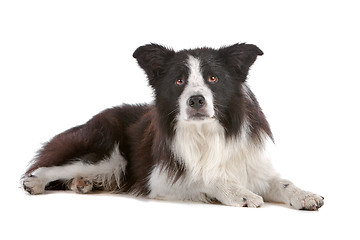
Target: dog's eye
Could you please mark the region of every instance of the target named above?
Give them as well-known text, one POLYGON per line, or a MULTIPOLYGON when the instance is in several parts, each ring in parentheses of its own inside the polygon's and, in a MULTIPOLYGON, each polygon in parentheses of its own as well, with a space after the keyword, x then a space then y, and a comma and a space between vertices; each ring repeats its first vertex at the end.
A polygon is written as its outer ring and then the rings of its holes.
POLYGON ((208 82, 213 83, 217 82, 218 80, 219 79, 215 76, 209 76, 208 81, 208 82))
POLYGON ((182 79, 177 79, 176 81, 176 85, 180 86, 184 84, 186 82, 182 79))

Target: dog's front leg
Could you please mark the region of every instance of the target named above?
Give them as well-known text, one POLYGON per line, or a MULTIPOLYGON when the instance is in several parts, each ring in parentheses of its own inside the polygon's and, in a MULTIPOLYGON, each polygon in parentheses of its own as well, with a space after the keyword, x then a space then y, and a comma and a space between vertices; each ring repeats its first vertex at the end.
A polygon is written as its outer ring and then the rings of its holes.
POLYGON ((211 194, 213 196, 224 205, 240 207, 252 207, 254 208, 262 206, 264 203, 263 198, 247 189, 239 186, 235 184, 227 183, 223 183, 221 184, 217 184, 214 188, 211 194))
POLYGON ((323 206, 324 202, 324 198, 321 196, 301 189, 295 186, 292 182, 276 177, 269 182, 270 186, 269 191, 263 195, 265 201, 286 203, 296 209, 301 210, 316 210, 323 206))

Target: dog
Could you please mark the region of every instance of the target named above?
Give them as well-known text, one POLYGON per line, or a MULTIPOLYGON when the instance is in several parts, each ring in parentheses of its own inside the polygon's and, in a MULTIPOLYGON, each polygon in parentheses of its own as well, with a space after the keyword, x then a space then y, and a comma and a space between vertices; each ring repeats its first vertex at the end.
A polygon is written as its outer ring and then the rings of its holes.
POLYGON ((138 47, 132 55, 147 75, 149 84, 154 92, 154 102, 150 104, 124 105, 108 109, 96 115, 85 124, 72 128, 54 137, 41 148, 22 177, 22 185, 24 190, 31 194, 40 194, 53 189, 72 190, 78 193, 88 193, 94 191, 122 192, 154 199, 196 201, 242 207, 260 207, 265 201, 285 203, 298 210, 316 210, 323 206, 325 200, 322 196, 302 190, 289 181, 281 178, 273 168, 267 148, 273 141, 273 136, 268 123, 257 100, 247 84, 247 77, 250 67, 263 52, 254 44, 240 43, 215 49, 208 47, 177 51, 154 43, 138 47))

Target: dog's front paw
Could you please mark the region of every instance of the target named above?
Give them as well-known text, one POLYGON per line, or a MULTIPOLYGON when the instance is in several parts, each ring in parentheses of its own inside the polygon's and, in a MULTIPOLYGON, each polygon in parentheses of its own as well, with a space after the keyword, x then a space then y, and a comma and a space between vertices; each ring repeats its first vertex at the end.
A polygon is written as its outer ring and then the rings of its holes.
POLYGON ((33 195, 40 194, 44 193, 46 184, 46 181, 45 181, 38 177, 31 175, 28 176, 23 178, 25 179, 22 180, 23 189, 28 192, 28 193, 33 195))
POLYGON ((264 203, 263 198, 261 196, 254 194, 250 194, 252 195, 247 195, 243 197, 242 202, 243 200, 243 207, 247 207, 256 208, 262 206, 264 203))
POLYGON ((241 207, 247 207, 256 208, 261 206, 265 203, 264 202, 262 197, 256 194, 249 191, 246 191, 246 193, 242 192, 239 193, 234 195, 230 194, 228 194, 224 195, 227 197, 217 198, 222 204, 230 206, 241 207))
POLYGON ((301 191, 296 193, 291 197, 290 202, 290 206, 294 207, 295 209, 302 210, 308 210, 312 211, 317 210, 322 207, 324 203, 324 199, 322 196, 305 191, 301 191))

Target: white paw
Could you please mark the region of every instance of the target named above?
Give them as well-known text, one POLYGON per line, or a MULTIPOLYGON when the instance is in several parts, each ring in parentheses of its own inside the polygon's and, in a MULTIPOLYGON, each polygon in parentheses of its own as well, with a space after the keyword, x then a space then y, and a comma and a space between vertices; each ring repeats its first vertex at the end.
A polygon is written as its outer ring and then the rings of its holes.
POLYGON ((23 189, 29 193, 33 195, 40 194, 44 193, 47 182, 40 178, 32 175, 25 177, 24 178, 22 182, 23 188, 23 189))
POLYGON ((256 208, 262 206, 264 203, 263 198, 261 196, 254 194, 250 194, 252 195, 247 195, 243 197, 243 207, 247 207, 256 208))
POLYGON ((294 207, 295 209, 304 210, 309 210, 313 211, 318 209, 323 206, 324 202, 324 198, 322 196, 305 191, 299 191, 301 192, 297 192, 291 197, 290 202, 290 206, 294 207))
POLYGON ((83 177, 77 177, 75 178, 74 178, 71 184, 70 189, 75 192, 84 194, 90 192, 93 188, 93 183, 90 179, 83 177))
POLYGON ((256 208, 262 206, 264 203, 263 198, 260 196, 253 193, 249 191, 246 191, 246 193, 240 193, 237 195, 227 195, 227 197, 226 198, 218 199, 219 201, 225 205, 231 206, 242 207, 247 207, 256 208))

